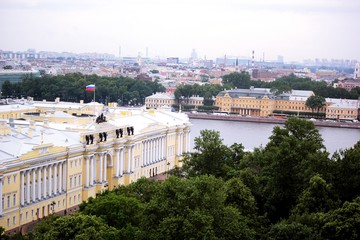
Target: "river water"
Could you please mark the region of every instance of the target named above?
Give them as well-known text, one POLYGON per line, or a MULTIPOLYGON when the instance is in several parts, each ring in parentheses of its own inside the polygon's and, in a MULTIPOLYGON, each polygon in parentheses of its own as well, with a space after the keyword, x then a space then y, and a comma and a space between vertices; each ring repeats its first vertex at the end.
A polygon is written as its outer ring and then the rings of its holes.
MULTIPOLYGON (((260 123, 248 122, 228 121, 216 120, 194 119, 189 120, 193 124, 191 130, 191 148, 194 148, 194 138, 200 136, 200 131, 206 129, 219 131, 224 143, 229 146, 234 143, 242 143, 245 149, 250 150, 256 147, 265 146, 269 141, 274 126, 284 126, 280 124, 260 123)), ((323 127, 317 127, 323 139, 327 151, 331 154, 338 150, 353 147, 356 142, 360 140, 360 129, 337 128, 323 127)))

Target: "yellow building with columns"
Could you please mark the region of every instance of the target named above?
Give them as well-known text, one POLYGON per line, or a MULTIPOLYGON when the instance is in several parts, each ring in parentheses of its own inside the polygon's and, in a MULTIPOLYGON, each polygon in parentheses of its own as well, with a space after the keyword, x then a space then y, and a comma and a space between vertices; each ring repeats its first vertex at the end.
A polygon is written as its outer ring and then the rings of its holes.
MULTIPOLYGON (((216 97, 215 106, 219 107, 219 111, 242 115, 257 116, 263 116, 263 117, 271 115, 275 111, 288 111, 296 113, 301 112, 311 112, 312 110, 306 106, 306 102, 307 98, 314 95, 313 91, 292 90, 291 92, 278 95, 276 95, 266 88, 251 88, 249 89, 240 89, 226 90, 219 93, 216 97)), ((320 112, 325 112, 325 107, 320 110, 320 112)))
POLYGON ((34 120, 28 110, 19 120, 11 118, 0 120, 0 197, 0 226, 10 233, 29 231, 40 219, 50 214, 71 214, 77 210, 80 203, 106 189, 112 189, 119 185, 131 183, 142 177, 153 177, 163 173, 181 164, 183 154, 190 151, 190 123, 188 117, 184 114, 158 110, 102 108, 103 117, 97 124, 94 118, 75 113, 72 105, 71 114, 64 113, 64 108, 60 106, 68 104, 57 101, 63 114, 54 113, 54 108, 45 109, 38 105, 33 112, 42 113, 46 118, 34 120), (61 116, 64 121, 58 121, 61 116), (78 121, 72 117, 79 117, 78 121))

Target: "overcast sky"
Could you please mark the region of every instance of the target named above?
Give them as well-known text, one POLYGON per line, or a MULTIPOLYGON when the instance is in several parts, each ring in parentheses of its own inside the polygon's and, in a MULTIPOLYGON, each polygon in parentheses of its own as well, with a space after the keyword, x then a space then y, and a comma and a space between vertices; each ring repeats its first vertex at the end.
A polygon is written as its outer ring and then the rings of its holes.
POLYGON ((138 52, 145 56, 147 47, 149 57, 163 56, 170 57, 190 57, 191 51, 195 49, 199 57, 210 59, 226 55, 250 57, 253 49, 257 60, 265 56, 265 60, 276 59, 278 55, 282 55, 286 61, 320 58, 337 59, 360 59, 360 0, 120 0, 0 0, 0 50, 22 51, 32 48, 38 51, 74 52, 79 53, 87 52, 110 53, 119 56, 119 46, 121 46, 121 56, 137 56, 138 52))

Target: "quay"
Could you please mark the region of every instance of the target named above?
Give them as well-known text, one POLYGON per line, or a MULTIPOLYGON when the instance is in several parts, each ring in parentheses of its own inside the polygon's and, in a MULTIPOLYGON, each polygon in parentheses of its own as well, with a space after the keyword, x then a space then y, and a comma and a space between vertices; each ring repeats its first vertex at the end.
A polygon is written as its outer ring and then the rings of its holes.
MULTIPOLYGON (((283 124, 285 123, 287 119, 285 119, 270 117, 247 116, 237 115, 219 115, 200 113, 189 113, 191 112, 187 113, 187 114, 190 119, 204 119, 213 120, 234 121, 251 122, 264 123, 279 124, 283 124)), ((350 122, 336 122, 317 120, 312 122, 315 124, 313 125, 317 126, 324 127, 347 128, 360 129, 360 123, 350 122)))

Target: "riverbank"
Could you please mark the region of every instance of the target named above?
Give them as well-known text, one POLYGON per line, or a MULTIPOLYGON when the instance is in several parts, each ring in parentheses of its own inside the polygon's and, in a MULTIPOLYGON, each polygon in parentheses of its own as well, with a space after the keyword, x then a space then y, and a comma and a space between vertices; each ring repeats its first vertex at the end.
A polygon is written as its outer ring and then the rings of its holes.
MULTIPOLYGON (((270 117, 243 116, 239 115, 217 115, 211 114, 191 113, 187 113, 187 114, 189 118, 198 119, 220 120, 229 121, 255 122, 260 123, 282 124, 284 124, 286 120, 287 119, 282 119, 270 117)), ((347 128, 360 129, 360 123, 344 122, 330 122, 326 121, 316 120, 317 121, 313 121, 315 126, 328 127, 343 128, 347 128)))

